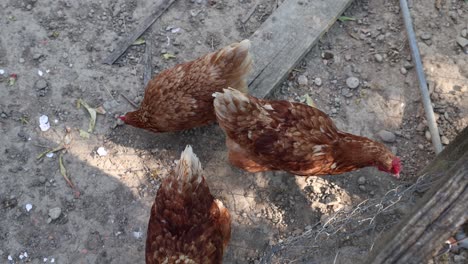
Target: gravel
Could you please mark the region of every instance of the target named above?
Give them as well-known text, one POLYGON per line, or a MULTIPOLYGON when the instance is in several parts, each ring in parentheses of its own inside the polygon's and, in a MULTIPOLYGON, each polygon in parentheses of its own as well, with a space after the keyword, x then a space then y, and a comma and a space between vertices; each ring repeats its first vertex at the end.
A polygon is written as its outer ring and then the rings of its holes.
POLYGON ((382 130, 378 132, 379 137, 385 142, 392 143, 396 141, 396 137, 395 134, 389 131, 385 130, 382 130))
POLYGON ((358 78, 354 77, 348 77, 346 81, 346 85, 351 89, 355 89, 359 86, 360 82, 358 78))
POLYGON ((48 214, 51 219, 54 220, 60 217, 61 213, 61 209, 60 207, 57 207, 53 208, 49 209, 49 210, 48 214))

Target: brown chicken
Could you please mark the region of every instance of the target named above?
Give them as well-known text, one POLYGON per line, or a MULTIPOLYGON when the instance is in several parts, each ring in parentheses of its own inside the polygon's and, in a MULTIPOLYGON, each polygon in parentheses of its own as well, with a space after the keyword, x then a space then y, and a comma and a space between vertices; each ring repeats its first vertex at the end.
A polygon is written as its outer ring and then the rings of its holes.
POLYGON ((249 51, 250 45, 249 39, 241 42, 232 44, 217 51, 206 55, 193 61, 177 65, 160 73, 148 83, 143 100, 139 109, 120 117, 126 124, 156 132, 179 131, 205 125, 216 120, 213 107, 213 92, 221 92, 223 88, 230 87, 247 92, 246 78, 250 70, 252 61, 249 51))
POLYGON ((229 212, 220 201, 214 199, 204 178, 200 162, 190 146, 187 146, 172 174, 163 180, 152 207, 149 221, 146 245, 146 263, 152 264, 159 263, 171 264, 176 263, 221 263, 223 255, 229 241, 231 232, 231 221, 229 212))
POLYGON ((392 174, 398 178, 400 170, 400 159, 380 143, 364 137, 350 134, 338 130, 331 119, 323 112, 315 108, 299 103, 284 101, 262 100, 242 93, 232 89, 225 89, 223 93, 216 93, 214 102, 215 110, 219 124, 226 134, 230 162, 234 165, 250 172, 255 172, 271 170, 282 170, 299 175, 314 175, 339 174, 369 166, 374 166, 381 170, 392 174))

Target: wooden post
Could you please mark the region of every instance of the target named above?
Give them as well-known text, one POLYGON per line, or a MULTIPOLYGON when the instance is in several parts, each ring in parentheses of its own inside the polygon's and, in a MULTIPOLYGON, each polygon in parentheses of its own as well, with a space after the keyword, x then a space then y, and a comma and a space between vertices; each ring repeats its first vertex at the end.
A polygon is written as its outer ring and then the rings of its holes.
POLYGON ((431 188, 424 196, 412 212, 395 227, 379 240, 365 263, 425 263, 461 225, 465 223, 468 219, 468 126, 458 136, 454 141, 437 156, 435 160, 424 169, 421 174, 431 180, 431 188))

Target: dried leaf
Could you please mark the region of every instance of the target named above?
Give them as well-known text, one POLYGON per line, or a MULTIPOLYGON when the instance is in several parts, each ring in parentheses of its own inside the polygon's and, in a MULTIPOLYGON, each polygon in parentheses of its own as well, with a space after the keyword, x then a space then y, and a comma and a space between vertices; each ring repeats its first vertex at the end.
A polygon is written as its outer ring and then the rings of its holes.
POLYGON ((87 132, 81 129, 79 129, 79 134, 81 138, 89 139, 90 138, 90 134, 87 132))
POLYGON ((57 148, 47 150, 39 154, 36 158, 38 160, 42 158, 47 154, 50 153, 54 153, 64 149, 66 148, 62 145, 58 147, 55 147, 57 148))
POLYGON ((75 197, 79 197, 80 193, 79 192, 76 188, 72 181, 70 179, 67 173, 66 166, 65 168, 63 160, 63 156, 61 153, 59 156, 59 167, 61 175, 62 175, 67 183, 71 189, 73 189, 75 193, 75 197))
POLYGON ((94 128, 95 128, 96 120, 96 115, 97 113, 95 109, 91 107, 81 99, 78 99, 78 105, 83 105, 81 106, 85 107, 89 114, 91 119, 90 119, 88 131, 89 133, 93 132, 94 128))
POLYGON ((145 39, 143 38, 139 38, 136 40, 135 41, 132 45, 140 45, 145 44, 145 39))
POLYGON ((169 53, 164 53, 163 56, 164 59, 168 60, 172 58, 176 58, 177 57, 173 54, 169 53))
POLYGON ((305 97, 305 101, 307 105, 312 107, 316 107, 315 103, 313 101, 309 95, 307 94, 305 94, 304 97, 305 97))
POLYGON ((106 114, 106 111, 103 106, 100 106, 96 108, 95 109, 98 114, 104 114, 102 115, 106 114))
POLYGON ((353 17, 341 16, 337 19, 342 22, 350 21, 354 21, 357 19, 353 17))

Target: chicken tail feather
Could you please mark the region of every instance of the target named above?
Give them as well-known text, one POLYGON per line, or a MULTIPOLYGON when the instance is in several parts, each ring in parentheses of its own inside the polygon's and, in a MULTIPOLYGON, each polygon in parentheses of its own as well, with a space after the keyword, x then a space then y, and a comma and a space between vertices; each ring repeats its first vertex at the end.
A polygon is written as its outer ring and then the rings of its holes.
MULTIPOLYGON (((203 176, 201 164, 198 158, 194 153, 191 146, 187 145, 184 151, 182 152, 181 157, 178 163, 175 171, 176 173, 177 180, 185 184, 189 184, 189 183, 198 185, 202 182, 203 176)), ((182 191, 182 184, 179 185, 179 190, 182 191)))
POLYGON ((235 43, 225 47, 214 54, 214 56, 212 57, 214 64, 218 66, 222 76, 226 79, 227 87, 231 87, 235 89, 247 92, 247 76, 251 69, 252 62, 252 58, 249 52, 250 46, 251 46, 250 41, 247 39, 237 43, 235 43))

